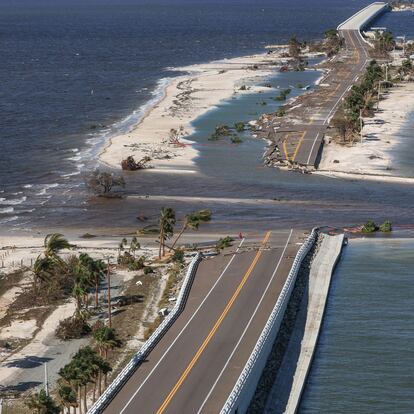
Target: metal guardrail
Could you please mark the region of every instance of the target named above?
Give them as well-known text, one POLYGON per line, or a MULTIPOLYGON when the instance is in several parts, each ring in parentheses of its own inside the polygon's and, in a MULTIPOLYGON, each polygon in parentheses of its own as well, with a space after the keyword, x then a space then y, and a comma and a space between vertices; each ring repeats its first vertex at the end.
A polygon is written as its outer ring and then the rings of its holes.
POLYGON ((283 317, 282 310, 285 304, 285 300, 289 299, 291 291, 293 288, 299 269, 303 260, 308 253, 315 242, 317 234, 317 229, 313 229, 311 233, 299 250, 295 258, 291 269, 277 301, 255 346, 246 364, 221 411, 220 414, 227 414, 234 413, 240 398, 246 388, 257 363, 262 356, 263 351, 268 344, 269 336, 270 338, 274 328, 280 317, 283 317))
POLYGON ((185 277, 175 305, 168 315, 136 354, 132 357, 130 361, 123 369, 109 386, 94 404, 87 412, 87 414, 98 414, 102 413, 116 395, 125 384, 135 371, 138 366, 148 355, 165 334, 184 308, 193 281, 195 276, 198 265, 202 257, 201 253, 197 253, 190 264, 185 277))

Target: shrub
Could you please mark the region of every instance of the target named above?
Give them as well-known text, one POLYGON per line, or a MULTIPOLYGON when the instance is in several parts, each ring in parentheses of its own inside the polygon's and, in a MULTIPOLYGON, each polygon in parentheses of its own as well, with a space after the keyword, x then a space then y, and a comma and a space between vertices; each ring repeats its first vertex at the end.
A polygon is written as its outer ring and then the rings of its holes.
POLYGON ((144 270, 144 274, 146 275, 154 273, 154 272, 153 268, 149 266, 145 266, 143 270, 144 270))
POLYGON ((363 233, 372 233, 378 231, 379 228, 373 220, 368 220, 363 227, 362 230, 363 233))
POLYGON ((55 331, 56 337, 57 337, 63 340, 78 339, 83 337, 87 335, 91 332, 91 328, 88 324, 83 318, 73 317, 69 317, 59 322, 59 324, 55 331))
POLYGON ((279 111, 276 111, 276 116, 279 117, 283 117, 286 113, 286 111, 284 107, 281 107, 277 110, 279 111))
POLYGON ((247 89, 246 85, 243 85, 238 89, 242 91, 248 90, 247 89))
POLYGON ((217 250, 221 250, 228 247, 232 246, 232 242, 235 240, 232 237, 228 236, 219 239, 216 245, 217 250))
POLYGON ((235 128, 237 132, 243 132, 245 127, 245 126, 244 122, 239 122, 235 123, 235 128))
POLYGON ((231 142, 234 144, 238 144, 243 142, 243 140, 238 136, 232 136, 231 138, 231 142))
POLYGON ((381 224, 379 228, 381 232, 391 232, 392 230, 392 223, 388 220, 381 224))
POLYGON ((184 251, 180 249, 176 249, 174 252, 174 253, 171 258, 172 261, 174 262, 183 263, 184 261, 184 251))
POLYGON ((230 135, 230 128, 226 125, 218 125, 217 127, 216 125, 215 132, 210 136, 209 140, 217 140, 221 137, 230 135))

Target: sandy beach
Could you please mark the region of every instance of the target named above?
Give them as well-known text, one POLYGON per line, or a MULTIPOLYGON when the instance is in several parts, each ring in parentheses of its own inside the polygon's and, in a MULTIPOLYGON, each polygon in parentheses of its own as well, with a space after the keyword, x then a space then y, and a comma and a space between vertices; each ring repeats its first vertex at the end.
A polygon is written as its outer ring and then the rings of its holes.
POLYGON ((380 103, 380 111, 372 118, 364 118, 363 142, 357 142, 352 146, 346 146, 331 142, 325 144, 319 169, 316 173, 334 177, 405 183, 414 183, 414 178, 399 175, 390 152, 399 143, 398 132, 406 123, 410 114, 414 109, 414 83, 406 83, 394 86, 380 103))
POLYGON ((194 130, 191 124, 196 118, 212 109, 222 101, 230 98, 235 95, 244 93, 258 93, 257 87, 248 88, 244 91, 239 90, 242 85, 262 80, 268 76, 274 71, 276 66, 281 64, 281 53, 284 47, 280 47, 276 51, 255 55, 218 61, 185 67, 177 68, 180 72, 187 72, 188 74, 171 79, 171 83, 167 86, 163 97, 129 133, 111 138, 106 147, 100 155, 100 161, 111 167, 120 168, 121 161, 131 154, 137 161, 146 156, 151 158, 152 171, 163 172, 178 171, 182 173, 193 173, 197 171, 194 161, 198 154, 197 150, 192 147, 193 142, 186 139, 194 130), (171 129, 179 129, 181 126, 184 130, 181 140, 182 146, 174 145, 169 142, 169 133, 171 129))

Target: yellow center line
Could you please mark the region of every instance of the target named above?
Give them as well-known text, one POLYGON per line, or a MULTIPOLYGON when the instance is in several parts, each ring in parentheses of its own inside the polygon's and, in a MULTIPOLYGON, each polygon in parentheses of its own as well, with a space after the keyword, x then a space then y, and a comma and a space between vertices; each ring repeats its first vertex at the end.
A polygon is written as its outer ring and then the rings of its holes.
POLYGON ((304 131, 302 134, 298 144, 293 155, 292 160, 293 161, 294 161, 301 145, 305 136, 307 132, 308 131, 304 131))
POLYGON ((289 160, 289 156, 287 150, 286 144, 287 140, 290 135, 290 133, 287 133, 285 136, 285 138, 283 142, 283 149, 285 154, 286 160, 289 160))
MULTIPOLYGON (((262 254, 262 250, 259 250, 256 255, 251 264, 233 295, 220 316, 196 353, 193 358, 160 407, 157 411, 157 414, 161 414, 164 412, 174 396, 198 360, 212 338, 215 334, 234 303, 243 287, 249 278, 251 274, 262 254)), ((266 245, 271 233, 269 230, 262 241, 262 245, 266 245)))

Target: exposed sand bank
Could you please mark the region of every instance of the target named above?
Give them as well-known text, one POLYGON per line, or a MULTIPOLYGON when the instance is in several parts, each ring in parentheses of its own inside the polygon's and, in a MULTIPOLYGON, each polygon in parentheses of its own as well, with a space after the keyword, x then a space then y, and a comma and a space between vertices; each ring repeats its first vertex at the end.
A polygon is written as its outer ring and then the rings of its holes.
POLYGON ((184 139, 194 131, 191 122, 201 115, 212 109, 222 101, 230 98, 236 94, 258 92, 256 87, 240 92, 240 87, 256 78, 260 79, 270 75, 277 65, 281 64, 281 49, 270 54, 261 54, 184 67, 176 70, 188 72, 188 74, 173 79, 166 89, 164 96, 159 103, 154 106, 134 129, 126 134, 113 137, 99 157, 102 162, 112 167, 119 168, 122 160, 131 154, 137 161, 147 155, 151 158, 151 165, 156 171, 163 172, 177 171, 191 173, 197 171, 194 161, 199 152, 192 146, 193 142, 184 139), (181 142, 186 145, 180 147, 171 145, 168 137, 171 129, 179 129, 182 125, 184 129, 184 136, 181 142))
POLYGON ((414 183, 414 177, 405 177, 400 175, 391 154, 391 150, 399 143, 398 132, 406 123, 410 114, 414 109, 414 83, 406 83, 393 87, 384 100, 380 101, 380 111, 376 113, 374 117, 364 119, 363 136, 363 142, 357 142, 352 146, 345 146, 334 143, 325 144, 319 169, 316 173, 336 177, 404 183, 414 183))

